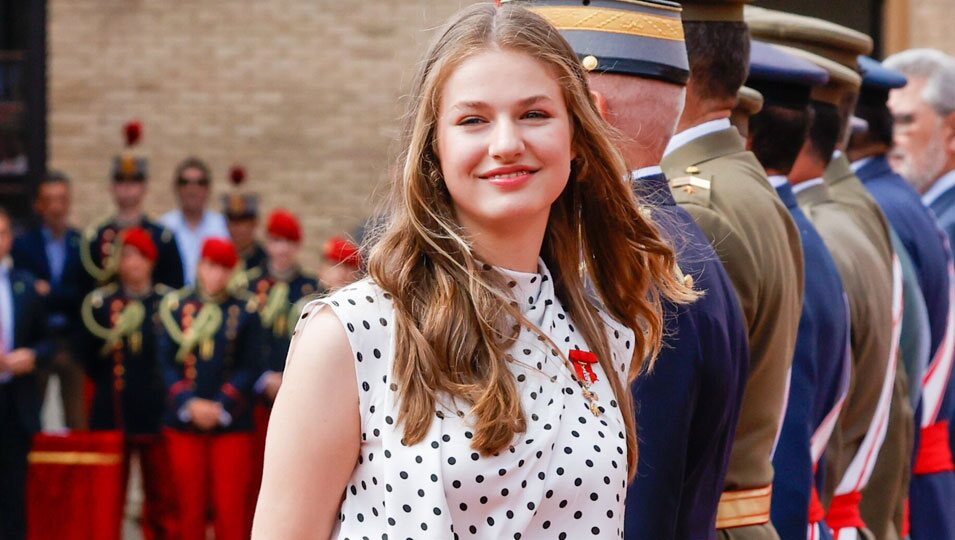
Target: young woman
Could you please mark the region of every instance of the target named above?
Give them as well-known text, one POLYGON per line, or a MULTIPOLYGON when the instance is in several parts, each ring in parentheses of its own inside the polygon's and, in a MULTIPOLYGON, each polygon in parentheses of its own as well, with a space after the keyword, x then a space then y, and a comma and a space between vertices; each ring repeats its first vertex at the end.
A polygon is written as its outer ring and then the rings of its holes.
POLYGON ((457 14, 433 42, 416 78, 399 176, 393 186, 391 217, 369 257, 369 278, 307 306, 298 324, 287 361, 285 382, 273 409, 254 533, 257 538, 572 538, 621 536, 626 483, 637 458, 628 380, 659 347, 661 299, 686 302, 695 296, 673 276, 674 255, 639 210, 626 182, 626 168, 589 97, 585 76, 570 46, 543 19, 520 7, 475 5, 457 14))

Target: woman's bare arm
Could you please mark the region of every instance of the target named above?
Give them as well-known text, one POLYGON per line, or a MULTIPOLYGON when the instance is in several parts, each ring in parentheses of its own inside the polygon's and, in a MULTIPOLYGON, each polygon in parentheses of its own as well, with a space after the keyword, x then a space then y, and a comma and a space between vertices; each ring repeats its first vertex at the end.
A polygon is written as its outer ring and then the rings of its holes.
POLYGON ((315 307, 309 316, 316 318, 308 322, 294 339, 288 359, 282 385, 272 410, 267 438, 263 479, 255 514, 252 538, 273 540, 314 538, 328 539, 337 519, 343 492, 356 464, 359 453, 361 432, 358 393, 352 351, 343 327, 331 309, 315 307))

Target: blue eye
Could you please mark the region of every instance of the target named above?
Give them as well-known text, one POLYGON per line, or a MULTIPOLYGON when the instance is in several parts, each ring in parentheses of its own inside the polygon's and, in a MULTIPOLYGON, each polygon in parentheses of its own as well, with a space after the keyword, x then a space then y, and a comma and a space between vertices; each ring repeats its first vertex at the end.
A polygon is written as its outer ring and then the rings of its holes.
POLYGON ((458 122, 458 125, 475 125, 483 122, 483 119, 474 116, 470 116, 462 119, 458 122))

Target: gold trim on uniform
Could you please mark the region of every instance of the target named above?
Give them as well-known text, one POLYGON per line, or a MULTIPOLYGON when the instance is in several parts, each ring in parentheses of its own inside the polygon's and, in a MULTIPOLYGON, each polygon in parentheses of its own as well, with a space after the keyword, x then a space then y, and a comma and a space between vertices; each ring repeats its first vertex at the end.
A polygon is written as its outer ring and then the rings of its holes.
POLYGON ((716 525, 716 529, 721 529, 764 524, 769 522, 770 516, 772 485, 763 487, 746 490, 730 491, 723 492, 719 501, 716 525))
POLYGON ((112 465, 122 463, 122 456, 118 454, 105 453, 101 452, 84 452, 70 451, 66 452, 44 451, 33 451, 28 454, 27 459, 29 463, 42 464, 73 465, 112 465))
POLYGON ((681 19, 663 17, 640 12, 601 8, 562 6, 544 6, 531 8, 531 10, 542 16, 561 31, 571 30, 604 32, 674 41, 685 41, 681 19))

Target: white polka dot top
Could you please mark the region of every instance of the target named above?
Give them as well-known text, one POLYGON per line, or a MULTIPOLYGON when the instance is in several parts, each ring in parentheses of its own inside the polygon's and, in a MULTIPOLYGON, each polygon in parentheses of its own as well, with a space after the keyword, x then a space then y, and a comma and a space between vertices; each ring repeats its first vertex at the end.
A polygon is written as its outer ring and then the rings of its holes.
MULTIPOLYGON (((362 439, 358 461, 344 495, 334 539, 541 539, 622 538, 627 474, 626 445, 622 415, 600 364, 592 364, 597 379, 592 388, 598 395, 603 414, 595 417, 567 365, 530 331, 523 329, 510 352, 515 361, 510 364, 520 392, 528 427, 505 451, 493 456, 482 456, 470 446, 474 431, 467 406, 446 398, 435 413, 429 432, 419 444, 404 447, 402 428, 398 426, 397 386, 392 382, 393 306, 388 296, 368 278, 306 306, 295 335, 309 331, 309 315, 327 303, 344 325, 354 355, 359 397, 362 439)), ((527 319, 545 332, 566 356, 571 349, 590 350, 554 295, 551 276, 541 261, 539 275, 504 271, 527 319)), ((616 375, 625 379, 632 353, 633 331, 604 316, 616 375)))

